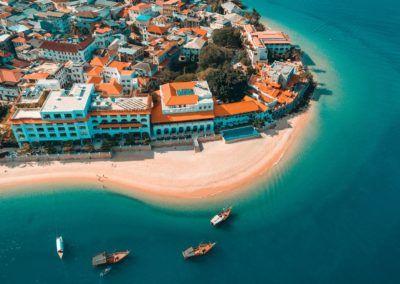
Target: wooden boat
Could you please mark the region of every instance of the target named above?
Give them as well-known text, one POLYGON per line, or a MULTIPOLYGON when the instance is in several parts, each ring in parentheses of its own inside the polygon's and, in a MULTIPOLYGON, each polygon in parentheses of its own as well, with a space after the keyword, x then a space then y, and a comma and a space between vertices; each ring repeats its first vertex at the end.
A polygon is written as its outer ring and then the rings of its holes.
POLYGON ((215 226, 229 218, 230 215, 232 210, 232 206, 231 206, 227 208, 224 208, 221 212, 214 216, 211 220, 211 224, 214 226, 215 226))
POLYGON ((63 240, 62 236, 60 236, 56 238, 56 243, 57 253, 60 259, 62 259, 64 250, 63 240))
POLYGON ((202 244, 201 244, 197 247, 190 247, 182 252, 184 258, 187 259, 191 257, 200 256, 207 254, 216 244, 217 243, 208 242, 210 243, 202 244))
POLYGON ((129 249, 128 251, 120 252, 115 252, 111 254, 107 254, 106 252, 103 252, 97 255, 92 258, 92 262, 93 266, 99 266, 107 264, 112 264, 117 263, 124 259, 130 253, 129 249))

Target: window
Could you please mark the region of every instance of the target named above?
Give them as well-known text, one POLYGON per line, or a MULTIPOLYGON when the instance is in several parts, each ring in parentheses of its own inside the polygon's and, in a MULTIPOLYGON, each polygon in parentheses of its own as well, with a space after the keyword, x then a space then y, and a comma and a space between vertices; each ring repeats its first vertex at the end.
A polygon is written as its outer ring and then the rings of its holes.
POLYGON ((55 138, 56 136, 56 134, 52 133, 50 135, 51 138, 55 138))
POLYGON ((54 131, 55 130, 54 127, 49 127, 48 129, 49 133, 50 131, 54 131))
POLYGON ((72 118, 72 114, 65 114, 65 118, 72 118))
POLYGON ((86 129, 86 126, 79 126, 79 129, 84 130, 86 129))
POLYGON ((66 137, 67 136, 66 133, 60 133, 60 137, 66 137))
POLYGON ((71 131, 75 131, 75 127, 71 126, 73 127, 69 127, 67 128, 71 131))
POLYGON ((58 131, 65 131, 65 127, 58 127, 58 131))
POLYGON ((61 119, 61 114, 54 114, 54 118, 57 119, 61 119))

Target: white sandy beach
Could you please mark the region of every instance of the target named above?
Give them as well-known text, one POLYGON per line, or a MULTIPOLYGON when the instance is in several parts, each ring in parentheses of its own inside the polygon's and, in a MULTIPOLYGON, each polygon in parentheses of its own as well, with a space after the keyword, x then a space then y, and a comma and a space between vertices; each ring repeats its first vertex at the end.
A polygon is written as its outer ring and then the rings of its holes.
POLYGON ((225 192, 237 190, 253 184, 264 176, 272 168, 300 141, 304 128, 310 121, 313 115, 313 106, 308 111, 299 115, 278 121, 277 126, 263 134, 261 138, 226 145, 223 141, 210 142, 203 144, 204 148, 202 152, 196 154, 193 150, 175 149, 157 149, 151 152, 117 153, 112 160, 103 160, 55 162, 19 164, 1 164, 0 169, 0 189, 3 193, 23 188, 27 190, 33 185, 42 184, 46 186, 54 184, 71 185, 89 185, 94 188, 109 189, 133 196, 145 195, 149 197, 165 197, 185 199, 195 199, 218 195, 225 192))

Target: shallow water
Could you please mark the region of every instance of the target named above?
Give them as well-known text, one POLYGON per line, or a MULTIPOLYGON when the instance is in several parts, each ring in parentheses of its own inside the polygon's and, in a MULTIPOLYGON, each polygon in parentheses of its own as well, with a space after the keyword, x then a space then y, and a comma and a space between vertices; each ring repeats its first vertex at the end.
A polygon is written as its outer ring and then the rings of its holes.
POLYGON ((398 245, 400 234, 399 202, 400 152, 397 144, 400 138, 399 105, 400 47, 398 2, 384 0, 379 2, 352 0, 344 2, 325 0, 260 0, 244 2, 250 6, 255 6, 267 19, 269 25, 283 29, 305 50, 321 85, 315 99, 317 106, 317 117, 307 129, 302 149, 291 156, 290 162, 280 163, 273 171, 273 178, 247 195, 240 194, 233 202, 235 215, 226 225, 214 230, 209 224, 209 219, 222 204, 216 201, 193 208, 186 206, 176 208, 149 205, 136 200, 109 193, 89 191, 64 192, 52 191, 42 194, 28 194, 12 197, 0 197, 0 283, 244 283, 399 283, 400 249, 398 245), (99 270, 91 268, 91 256, 103 250, 111 250, 132 249, 132 255, 103 278, 99 278, 99 270), (187 247, 208 240, 217 242, 217 246, 208 256, 191 261, 184 261, 180 252, 187 247), (65 260, 59 261, 55 250, 55 237, 62 233, 65 243, 65 260))

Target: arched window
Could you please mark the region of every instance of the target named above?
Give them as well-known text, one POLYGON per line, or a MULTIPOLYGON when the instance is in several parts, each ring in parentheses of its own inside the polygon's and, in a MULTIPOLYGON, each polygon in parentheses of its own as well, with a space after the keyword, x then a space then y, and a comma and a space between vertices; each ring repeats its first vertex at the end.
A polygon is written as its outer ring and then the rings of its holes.
POLYGON ((193 128, 193 131, 197 131, 198 129, 197 125, 196 127, 195 125, 193 128))
POLYGON ((171 131, 171 133, 176 133, 176 128, 172 128, 171 131))
POLYGON ((169 134, 169 129, 167 128, 164 129, 164 134, 169 134))
POLYGON ((117 119, 113 119, 112 118, 111 123, 118 123, 118 120, 117 119))
POLYGON ((184 132, 184 128, 183 127, 179 127, 179 133, 183 133, 184 132))
POLYGON ((141 123, 147 123, 147 119, 143 118, 141 119, 141 123))
POLYGON ((187 132, 191 131, 191 127, 189 126, 187 126, 186 129, 187 132))
POLYGON ((161 135, 162 133, 161 129, 157 129, 156 133, 157 135, 161 135))

